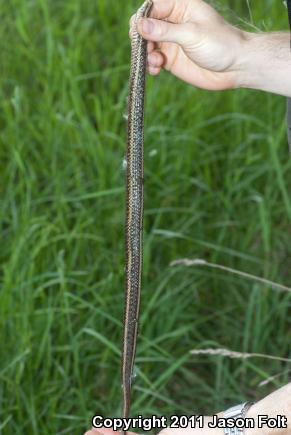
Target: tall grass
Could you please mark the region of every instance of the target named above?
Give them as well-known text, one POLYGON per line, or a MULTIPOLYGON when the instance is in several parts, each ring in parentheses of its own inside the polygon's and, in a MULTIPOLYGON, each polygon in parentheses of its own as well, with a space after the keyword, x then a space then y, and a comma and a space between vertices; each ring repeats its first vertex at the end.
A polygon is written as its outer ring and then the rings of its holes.
MULTIPOLYGON (((13 0, 1 3, 0 50, 1 207, 0 380, 0 434, 80 434, 89 426, 93 413, 118 416, 121 408, 120 363, 123 309, 124 176, 122 162, 125 151, 125 125, 123 116, 126 106, 129 60, 128 19, 139 3, 108 0, 86 1, 13 0)), ((136 377, 132 414, 211 413, 244 399, 257 399, 288 380, 290 364, 270 359, 230 360, 225 358, 190 354, 190 350, 211 347, 225 347, 239 352, 258 353, 290 358, 291 294, 276 292, 270 287, 216 270, 203 268, 170 268, 169 263, 182 257, 200 258, 290 286, 291 166, 286 140, 284 120, 285 102, 281 97, 246 90, 212 93, 191 88, 164 73, 158 79, 149 78, 146 110, 144 271, 140 329, 137 352, 136 377)), ((287 28, 286 12, 280 2, 253 3, 241 1, 233 12, 233 4, 224 0, 217 7, 233 21, 245 27, 266 30, 287 28)))

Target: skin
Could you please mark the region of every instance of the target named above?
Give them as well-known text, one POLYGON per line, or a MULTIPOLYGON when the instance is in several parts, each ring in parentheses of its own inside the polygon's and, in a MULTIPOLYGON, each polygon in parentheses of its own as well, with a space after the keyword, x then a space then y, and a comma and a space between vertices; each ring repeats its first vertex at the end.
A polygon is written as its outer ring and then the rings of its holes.
MULTIPOLYGON (((149 19, 140 20, 137 24, 138 31, 148 42, 148 73, 154 76, 160 74, 161 70, 165 69, 178 78, 193 86, 213 91, 231 89, 243 87, 256 89, 291 97, 291 67, 290 32, 272 33, 251 33, 245 32, 227 23, 215 10, 202 0, 154 0, 154 5, 149 19)), ((259 415, 267 415, 273 417, 285 414, 288 418, 288 429, 245 429, 245 435, 291 435, 291 383, 269 395, 252 406, 246 415, 255 419, 259 415)), ((205 429, 164 429, 158 434, 163 435, 223 435, 223 429, 209 429, 206 424, 205 429)), ((102 428, 89 430, 85 435, 114 435, 113 430, 102 428)), ((130 27, 136 24, 134 15, 131 19, 130 27)), ((212 417, 206 417, 211 421, 212 417)))
MULTIPOLYGON (((163 68, 180 79, 193 86, 209 90, 223 90, 244 87, 267 91, 291 97, 291 67, 290 32, 268 33, 253 33, 245 32, 229 24, 210 6, 202 0, 155 0, 150 19, 139 20, 137 27, 140 33, 148 42, 148 72, 152 75, 158 75, 163 68)), ((131 27, 134 22, 134 15, 131 20, 131 27)))

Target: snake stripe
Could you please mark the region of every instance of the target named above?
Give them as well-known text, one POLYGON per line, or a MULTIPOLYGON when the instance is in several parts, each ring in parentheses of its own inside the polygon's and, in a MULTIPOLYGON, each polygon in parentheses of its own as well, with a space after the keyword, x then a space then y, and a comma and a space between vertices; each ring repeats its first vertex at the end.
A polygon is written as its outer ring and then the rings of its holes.
MULTIPOLYGON (((143 211, 143 192, 144 158, 143 154, 144 138, 144 107, 146 64, 146 42, 134 28, 132 37, 131 58, 131 68, 129 86, 128 113, 128 129, 126 161, 126 212, 125 235, 125 297, 124 330, 122 361, 123 414, 124 419, 129 416, 130 408, 132 380, 136 345, 140 299, 142 260, 143 211)), ((152 0, 147 0, 138 11, 136 15, 136 20, 149 15, 152 5, 152 0)))

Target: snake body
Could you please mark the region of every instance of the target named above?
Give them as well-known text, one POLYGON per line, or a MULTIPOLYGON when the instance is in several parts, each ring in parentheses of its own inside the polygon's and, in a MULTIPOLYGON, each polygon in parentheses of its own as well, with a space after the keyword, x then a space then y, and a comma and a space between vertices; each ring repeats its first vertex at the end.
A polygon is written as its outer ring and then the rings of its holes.
POLYGON ((144 132, 144 105, 147 49, 146 42, 139 34, 136 29, 136 21, 149 15, 152 5, 152 0, 146 0, 136 14, 132 37, 131 58, 131 68, 129 86, 128 113, 128 131, 126 161, 126 214, 125 237, 125 299, 124 332, 122 363, 123 412, 123 418, 128 418, 130 410, 131 392, 139 313, 142 261, 143 205, 143 184, 144 164, 143 160, 144 132))

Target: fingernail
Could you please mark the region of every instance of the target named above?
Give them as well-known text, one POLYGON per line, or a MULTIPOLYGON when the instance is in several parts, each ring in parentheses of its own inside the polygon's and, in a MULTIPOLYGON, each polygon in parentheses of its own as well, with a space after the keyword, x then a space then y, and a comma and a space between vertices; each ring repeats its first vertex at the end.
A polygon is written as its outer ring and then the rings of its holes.
POLYGON ((151 20, 143 19, 142 20, 142 28, 143 32, 148 34, 152 32, 154 28, 154 25, 152 21, 151 20))

